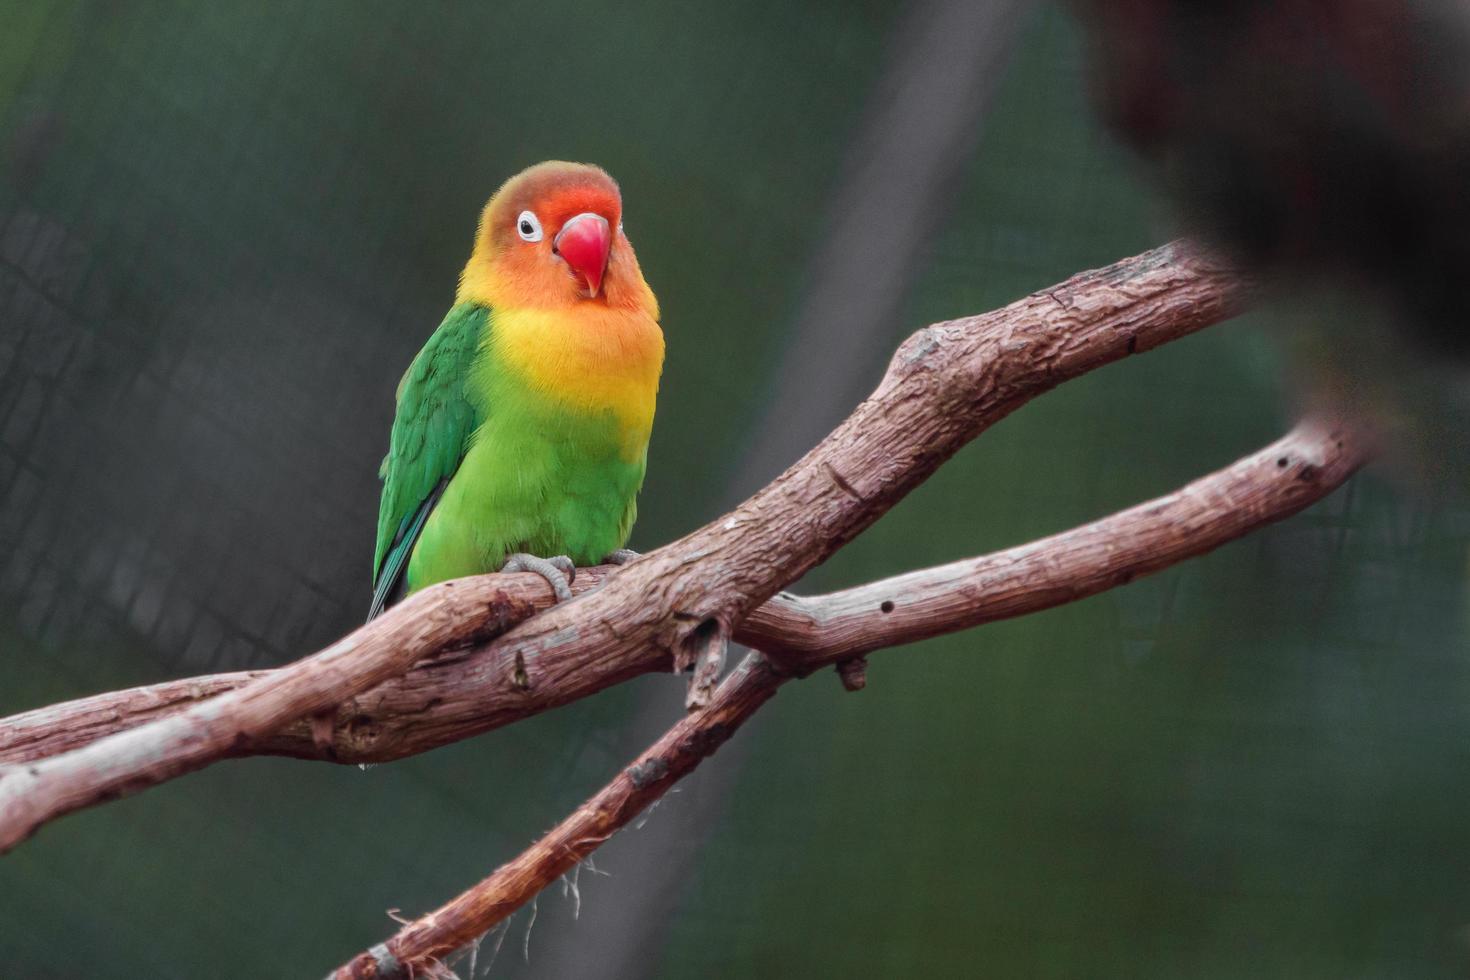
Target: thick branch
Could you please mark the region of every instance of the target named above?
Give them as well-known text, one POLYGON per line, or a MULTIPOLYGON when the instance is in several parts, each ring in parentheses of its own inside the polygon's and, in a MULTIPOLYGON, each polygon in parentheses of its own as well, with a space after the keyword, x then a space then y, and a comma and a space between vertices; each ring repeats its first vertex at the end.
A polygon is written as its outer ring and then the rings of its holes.
POLYGON ((143 726, 113 734, 72 751, 24 765, 7 767, 0 781, 0 853, 14 846, 46 821, 79 808, 122 796, 196 769, 231 753, 240 743, 274 732, 295 719, 333 711, 342 700, 405 672, 425 651, 454 650, 503 629, 507 623, 529 616, 532 610, 508 605, 494 582, 482 578, 443 583, 412 596, 389 616, 383 616, 292 667, 270 672, 230 691, 143 726))
MULTIPOLYGON (((791 662, 810 670, 871 649, 1051 607, 1111 588, 1204 552, 1296 512, 1332 492, 1362 463, 1363 448, 1347 429, 1306 422, 1287 436, 1257 453, 1166 496, 1033 544, 803 601, 809 618, 784 650, 791 662)), ((530 848, 447 905, 404 927, 390 940, 358 956, 335 973, 338 980, 406 977, 486 932, 591 853, 723 743, 790 676, 754 653, 721 684, 707 710, 684 718, 602 790, 530 848)))
MULTIPOLYGON (((241 734, 227 752, 231 757, 272 754, 347 763, 384 762, 408 753, 388 754, 375 750, 375 731, 389 715, 420 720, 427 731, 454 724, 445 710, 446 700, 457 700, 458 669, 477 647, 463 646, 416 663, 406 675, 390 678, 366 696, 351 698, 337 706, 330 738, 324 741, 306 718, 296 721, 272 734, 256 737, 241 734)), ((68 752, 109 736, 176 714, 194 705, 280 673, 277 669, 268 669, 197 676, 115 691, 51 705, 0 719, 0 765, 25 763, 68 752)), ((464 581, 476 586, 495 618, 484 625, 484 635, 491 636, 555 603, 548 582, 533 573, 480 575, 464 581)), ((616 566, 578 569, 571 589, 576 596, 600 586, 616 566)), ((451 730, 438 745, 459 739, 451 730)))
MULTIPOLYGON (((817 448, 728 515, 625 568, 605 588, 525 622, 493 642, 477 662, 484 730, 587 692, 572 678, 618 680, 637 672, 651 645, 666 664, 681 657, 713 627, 722 633, 872 523, 969 440, 1028 400, 1069 378, 1199 329, 1232 314, 1244 299, 1239 281, 1185 246, 1173 244, 1071 280, 987 315, 927 327, 902 344, 877 390, 817 448)), ((52 818, 195 770, 295 721, 330 709, 422 660, 481 637, 502 618, 488 607, 497 591, 482 578, 434 586, 314 657, 164 719, 10 771, 0 781, 0 850, 9 848, 52 818)))
MULTIPOLYGON (((1260 452, 1176 492, 1094 523, 1025 545, 820 596, 775 595, 734 630, 737 641, 764 650, 795 671, 805 673, 858 654, 968 628, 1090 595, 1212 548, 1320 498, 1362 461, 1362 446, 1306 424, 1260 452), (1209 505, 1219 499, 1233 502, 1229 508, 1209 505)), ((276 754, 354 762, 383 761, 457 741, 484 730, 478 708, 485 703, 483 650, 467 650, 416 665, 409 673, 341 706, 331 744, 318 744, 307 722, 294 723, 272 736, 240 742, 233 754, 276 754), (390 741, 382 737, 388 730, 401 733, 390 741)), ((44 708, 0 721, 0 762, 22 762, 67 750, 250 682, 271 671, 214 675, 119 691, 44 708)), ((549 608, 552 598, 544 581, 535 575, 486 576, 497 585, 497 606, 514 611, 549 608)), ((568 698, 593 693, 616 680, 605 673, 592 678, 568 677, 568 698)), ((614 568, 580 569, 572 589, 579 594, 599 587, 614 568)), ((641 673, 664 669, 664 659, 653 649, 630 663, 641 673)))

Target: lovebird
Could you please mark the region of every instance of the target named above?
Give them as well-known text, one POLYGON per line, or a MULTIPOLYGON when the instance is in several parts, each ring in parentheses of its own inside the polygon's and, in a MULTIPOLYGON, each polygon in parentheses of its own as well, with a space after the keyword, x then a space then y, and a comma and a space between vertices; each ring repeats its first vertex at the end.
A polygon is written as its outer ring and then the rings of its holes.
POLYGON ((530 167, 502 185, 483 209, 471 256, 462 271, 454 305, 411 364, 399 383, 388 452, 379 470, 383 482, 374 563, 374 588, 369 620, 405 595, 444 579, 499 570, 534 571, 548 579, 560 600, 568 598, 575 567, 635 557, 624 549, 636 517, 665 349, 658 306, 623 229, 620 188, 606 172, 593 165, 551 161, 530 167))

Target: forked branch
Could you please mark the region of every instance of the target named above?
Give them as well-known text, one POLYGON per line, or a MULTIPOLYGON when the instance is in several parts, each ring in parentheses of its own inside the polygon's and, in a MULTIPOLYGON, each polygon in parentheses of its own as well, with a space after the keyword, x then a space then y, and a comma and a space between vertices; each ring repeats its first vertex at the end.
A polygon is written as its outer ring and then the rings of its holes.
MULTIPOLYGON (((815 449, 734 511, 623 569, 600 590, 530 619, 486 642, 524 610, 507 610, 499 585, 487 576, 432 587, 320 653, 183 710, 55 755, 7 768, 0 777, 0 851, 12 847, 50 819, 181 775, 270 739, 294 722, 314 717, 323 754, 342 740, 343 706, 419 662, 481 647, 462 659, 482 697, 459 731, 460 738, 560 704, 674 657, 706 623, 735 624, 871 524, 971 439, 1030 399, 1072 377, 1200 329, 1238 310, 1246 290, 1231 273, 1183 245, 1173 244, 1072 279, 989 314, 927 327, 902 344, 875 393, 815 449)), ((413 752, 417 717, 404 729, 387 728, 372 735, 383 757, 413 752)))
MULTIPOLYGON (((807 671, 880 647, 1048 608, 1105 590, 1210 550, 1303 509, 1338 488, 1365 458, 1362 440, 1342 425, 1309 421, 1267 448, 1173 493, 1066 532, 1017 548, 802 601, 809 628, 794 630, 781 652, 785 666, 807 671)), ((403 978, 423 974, 429 966, 488 931, 589 855, 727 740, 792 674, 759 654, 751 654, 720 685, 707 708, 682 719, 606 786, 531 847, 454 900, 408 925, 387 941, 359 955, 333 974, 339 980, 403 978)))

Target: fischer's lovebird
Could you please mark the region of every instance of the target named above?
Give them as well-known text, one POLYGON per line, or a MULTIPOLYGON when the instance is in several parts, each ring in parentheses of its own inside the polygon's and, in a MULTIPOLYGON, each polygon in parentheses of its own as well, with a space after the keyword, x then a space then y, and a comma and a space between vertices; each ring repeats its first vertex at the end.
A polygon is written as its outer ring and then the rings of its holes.
POLYGON ((664 352, 657 304, 623 230, 620 188, 596 166, 555 161, 538 164, 511 178, 493 195, 482 214, 473 250, 461 276, 455 304, 409 367, 398 386, 396 414, 380 474, 384 482, 378 523, 371 618, 409 592, 454 577, 505 569, 536 571, 549 579, 561 599, 574 566, 624 559, 642 482, 664 352))

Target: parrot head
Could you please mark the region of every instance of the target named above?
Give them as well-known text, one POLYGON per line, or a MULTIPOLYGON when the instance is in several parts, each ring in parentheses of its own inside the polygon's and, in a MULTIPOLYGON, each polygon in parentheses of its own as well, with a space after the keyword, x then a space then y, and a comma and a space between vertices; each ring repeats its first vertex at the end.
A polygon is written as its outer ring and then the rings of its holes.
POLYGON ((657 309, 622 227, 622 206, 618 185, 604 170, 588 164, 548 161, 532 166, 511 178, 491 197, 482 214, 474 251, 461 277, 460 299, 513 308, 566 308, 586 304, 604 304, 610 307, 657 309))

